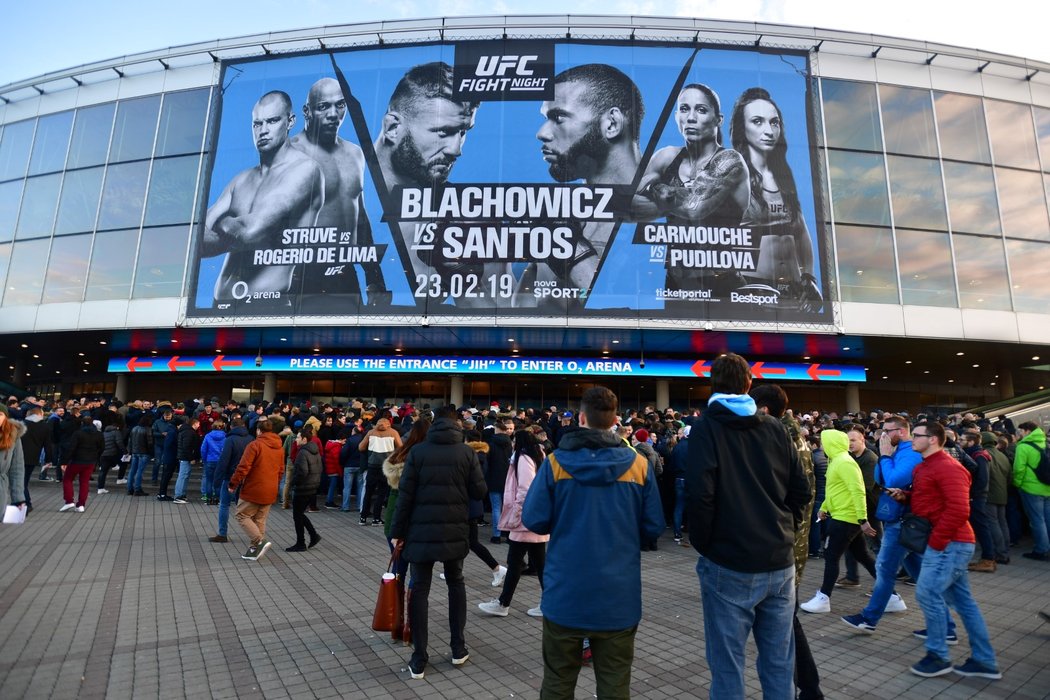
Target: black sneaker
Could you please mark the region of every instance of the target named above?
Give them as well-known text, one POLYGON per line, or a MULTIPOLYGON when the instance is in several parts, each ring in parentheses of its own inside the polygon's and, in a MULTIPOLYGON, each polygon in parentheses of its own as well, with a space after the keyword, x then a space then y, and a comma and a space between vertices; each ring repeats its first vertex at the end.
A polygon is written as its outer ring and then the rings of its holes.
POLYGON ((1022 557, 1032 560, 1045 562, 1050 561, 1050 553, 1037 553, 1039 552, 1031 552, 1023 553, 1022 557))
POLYGON ((382 526, 385 522, 381 519, 376 518, 371 521, 371 525, 374 526, 382 526))
POLYGON ((360 517, 359 520, 358 524, 362 526, 366 526, 369 524, 367 518, 365 517, 360 517))
POLYGON ((173 502, 174 500, 172 497, 164 494, 160 494, 156 496, 156 501, 169 502, 173 502))
POLYGON ((250 545, 246 552, 242 555, 241 559, 252 561, 257 561, 261 555, 260 553, 261 547, 253 544, 254 545, 250 545))
POLYGON ((931 653, 927 653, 925 657, 917 663, 910 667, 910 671, 914 674, 923 677, 935 677, 951 673, 953 669, 951 662, 941 658, 931 653))
MULTIPOLYGON (((952 631, 948 631, 946 635, 946 643, 950 646, 958 645, 958 637, 956 632, 952 631)), ((927 629, 922 629, 913 631, 913 636, 924 641, 927 639, 927 629)))
POLYGON ((186 498, 187 497, 180 496, 176 496, 173 500, 172 502, 176 504, 187 504, 188 502, 186 498))
POLYGON ((285 549, 286 552, 303 552, 307 550, 307 547, 305 543, 298 543, 286 548, 285 549))
POLYGON ((322 539, 320 535, 316 535, 316 536, 311 538, 307 548, 312 548, 316 546, 320 543, 322 539))
POLYGON ((976 661, 971 657, 964 664, 960 665, 954 666, 953 670, 956 674, 968 677, 979 677, 997 680, 1002 678, 1002 673, 998 668, 980 663, 976 661))
POLYGON ((410 672, 411 678, 416 680, 424 678, 425 670, 425 665, 414 666, 412 662, 410 662, 408 667, 410 672))
POLYGON ((500 537, 490 537, 490 544, 501 544, 502 542, 502 538, 500 537))

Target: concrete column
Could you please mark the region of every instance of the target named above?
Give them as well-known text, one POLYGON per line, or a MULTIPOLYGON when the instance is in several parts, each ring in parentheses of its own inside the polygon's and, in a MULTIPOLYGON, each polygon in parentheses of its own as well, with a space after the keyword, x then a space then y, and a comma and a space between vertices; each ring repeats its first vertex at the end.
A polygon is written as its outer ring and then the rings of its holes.
POLYGON ((115 393, 115 397, 121 401, 126 403, 131 398, 129 392, 129 374, 121 373, 117 375, 115 393))
POLYGON ((670 405, 669 392, 669 381, 665 379, 656 381, 656 399, 655 406, 657 410, 661 412, 670 405))
POLYGON ((999 373, 999 377, 997 381, 997 386, 999 390, 999 395, 1000 399, 1007 399, 1011 398, 1015 395, 1014 382, 1013 384, 1012 370, 1000 368, 999 373))
POLYGON ((850 383, 846 385, 846 412, 857 413, 861 408, 859 394, 859 384, 855 383, 850 383))
POLYGON ((269 372, 264 374, 263 401, 271 402, 275 399, 277 390, 277 378, 276 373, 269 372))
POLYGON ((462 375, 450 375, 450 381, 449 402, 458 408, 463 405, 464 393, 464 384, 462 375))

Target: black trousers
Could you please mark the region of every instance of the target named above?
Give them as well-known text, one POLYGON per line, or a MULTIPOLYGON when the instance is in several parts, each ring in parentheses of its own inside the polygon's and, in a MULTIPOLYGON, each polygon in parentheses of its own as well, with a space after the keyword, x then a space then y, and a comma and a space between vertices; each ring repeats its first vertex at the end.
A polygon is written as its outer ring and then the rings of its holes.
POLYGON ((389 485, 386 478, 382 473, 381 469, 375 469, 369 468, 366 477, 366 486, 361 517, 367 517, 367 513, 371 510, 373 519, 378 520, 382 518, 383 511, 389 492, 389 485))
POLYGON ((505 607, 509 607, 520 578, 526 553, 528 553, 531 565, 536 568, 539 582, 542 591, 546 543, 536 543, 518 542, 512 539, 509 544, 508 555, 508 570, 499 599, 500 604, 505 607))
POLYGON ((859 524, 830 519, 828 519, 828 542, 825 548, 825 567, 823 581, 820 590, 826 595, 831 595, 835 583, 839 576, 839 560, 847 549, 851 552, 856 561, 868 571, 872 578, 876 578, 875 563, 868 550, 866 542, 862 536, 859 524))
POLYGON ((163 463, 163 471, 161 477, 158 495, 167 495, 168 486, 175 471, 178 465, 177 461, 172 462, 163 463))
POLYGON ((819 674, 806 637, 798 617, 796 603, 796 610, 793 620, 793 625, 795 648, 795 678, 799 700, 823 700, 824 696, 820 689, 819 674))
MULTIPOLYGON (((413 563, 410 567, 411 575, 409 606, 409 614, 414 648, 410 663, 413 669, 423 669, 427 662, 429 594, 432 582, 434 562, 413 563)), ((466 615, 466 595, 462 572, 464 559, 443 562, 448 590, 450 644, 454 658, 462 658, 467 652, 464 634, 466 615)))
POLYGON ((111 456, 104 455, 100 457, 100 470, 97 481, 97 489, 105 489, 106 480, 108 472, 115 466, 119 457, 115 455, 111 456))
POLYGON ((316 494, 311 494, 304 496, 295 495, 292 499, 292 508, 293 522, 295 529, 297 545, 306 545, 304 531, 309 532, 312 541, 319 535, 306 514, 307 508, 316 494))
POLYGON ((478 538, 478 524, 472 520, 469 524, 469 538, 470 550, 474 553, 491 569, 495 569, 498 565, 497 561, 483 544, 481 544, 478 538))

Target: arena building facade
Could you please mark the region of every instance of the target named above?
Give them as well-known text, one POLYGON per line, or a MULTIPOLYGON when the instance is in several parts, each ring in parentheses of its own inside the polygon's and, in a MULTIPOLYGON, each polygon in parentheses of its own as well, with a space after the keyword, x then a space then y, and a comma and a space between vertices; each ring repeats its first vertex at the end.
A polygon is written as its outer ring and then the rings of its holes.
POLYGON ((731 349, 756 363, 755 376, 787 385, 795 404, 836 408, 964 407, 1044 390, 1050 369, 1050 63, 906 39, 760 23, 622 16, 500 16, 433 19, 330 26, 173 47, 56 71, 0 87, 0 367, 12 383, 39 395, 299 397, 338 401, 358 397, 571 405, 586 385, 605 382, 630 403, 686 406, 707 396, 706 370, 715 355, 731 349))

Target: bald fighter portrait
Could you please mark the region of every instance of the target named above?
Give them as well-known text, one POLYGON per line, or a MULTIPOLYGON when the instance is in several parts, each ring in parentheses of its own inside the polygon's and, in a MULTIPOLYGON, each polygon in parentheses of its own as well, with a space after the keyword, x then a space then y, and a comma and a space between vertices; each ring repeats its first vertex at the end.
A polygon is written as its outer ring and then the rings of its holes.
MULTIPOLYGON (((339 132, 346 114, 346 101, 337 79, 325 77, 312 84, 303 108, 304 130, 291 139, 291 146, 313 160, 324 174, 324 203, 315 222, 317 227, 336 228, 340 234, 340 244, 357 247, 372 246, 374 240, 363 202, 364 157, 360 147, 340 137, 339 132)), ((322 265, 303 266, 296 272, 302 276, 300 313, 328 313, 351 312, 347 305, 361 304, 361 293, 354 265, 329 267, 322 265)), ((364 272, 369 305, 388 304, 390 295, 386 288, 379 262, 360 263, 364 272)))
POLYGON ((255 308, 294 312, 293 279, 296 265, 259 265, 254 262, 254 250, 280 247, 283 230, 290 228, 314 227, 324 203, 324 176, 316 162, 290 145, 289 134, 295 122, 291 98, 283 91, 271 91, 259 98, 252 110, 251 124, 253 140, 259 155, 259 164, 236 175, 207 212, 201 254, 203 258, 226 254, 214 291, 215 302, 221 310, 243 304, 255 308))

